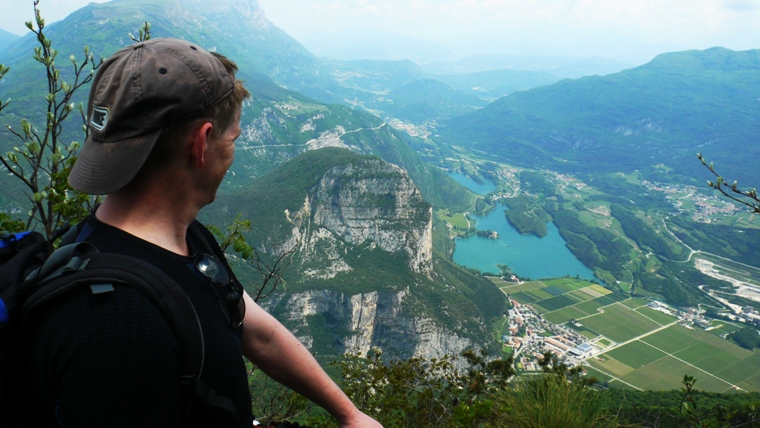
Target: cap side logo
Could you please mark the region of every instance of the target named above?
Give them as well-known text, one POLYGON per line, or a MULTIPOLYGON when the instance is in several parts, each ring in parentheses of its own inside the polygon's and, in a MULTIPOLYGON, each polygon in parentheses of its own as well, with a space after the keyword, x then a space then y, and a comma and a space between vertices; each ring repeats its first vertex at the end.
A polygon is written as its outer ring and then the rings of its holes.
POLYGON ((102 131, 106 126, 108 121, 109 115, 109 110, 106 108, 97 107, 93 107, 93 110, 90 121, 90 126, 99 131, 102 131))

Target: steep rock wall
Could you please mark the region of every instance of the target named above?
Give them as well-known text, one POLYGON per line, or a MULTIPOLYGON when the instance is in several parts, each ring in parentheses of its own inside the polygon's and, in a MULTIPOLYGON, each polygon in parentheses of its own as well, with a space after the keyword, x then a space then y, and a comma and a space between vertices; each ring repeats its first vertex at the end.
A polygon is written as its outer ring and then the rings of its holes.
POLYGON ((311 316, 328 313, 332 321, 329 326, 332 330, 349 332, 343 338, 341 352, 360 352, 365 355, 371 349, 376 347, 391 355, 404 358, 417 357, 438 358, 450 353, 459 353, 473 345, 470 339, 461 337, 443 327, 432 319, 409 314, 404 308, 404 300, 412 297, 407 289, 397 292, 374 292, 349 295, 328 290, 313 290, 286 296, 271 302, 271 309, 292 329, 294 333, 306 346, 311 347, 315 339, 309 332, 309 321, 311 316))
POLYGON ((333 168, 320 179, 313 192, 309 209, 312 214, 312 229, 316 235, 321 227, 328 230, 337 238, 350 245, 360 245, 370 241, 385 252, 404 254, 408 259, 409 268, 415 273, 430 273, 432 269, 432 209, 426 204, 419 191, 405 171, 397 166, 378 159, 372 159, 333 168))

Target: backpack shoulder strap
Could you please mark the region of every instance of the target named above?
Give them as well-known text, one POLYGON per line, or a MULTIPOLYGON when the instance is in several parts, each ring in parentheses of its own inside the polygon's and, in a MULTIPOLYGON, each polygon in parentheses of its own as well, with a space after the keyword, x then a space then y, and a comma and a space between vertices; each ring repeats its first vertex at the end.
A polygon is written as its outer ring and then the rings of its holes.
POLYGON ((95 247, 88 243, 76 243, 61 248, 55 252, 41 268, 37 284, 26 299, 23 311, 24 315, 23 323, 27 324, 36 311, 59 296, 86 285, 95 294, 113 291, 114 286, 128 286, 136 289, 148 297, 156 306, 163 315, 174 334, 180 347, 182 373, 191 376, 201 376, 204 359, 204 340, 198 315, 188 296, 178 284, 162 271, 145 261, 121 254, 92 252, 95 247))
POLYGON ((173 333, 179 346, 181 381, 188 412, 193 396, 198 396, 212 406, 229 413, 236 418, 237 414, 235 403, 227 397, 219 395, 201 380, 205 359, 205 342, 199 317, 194 306, 181 286, 165 273, 148 262, 134 257, 113 253, 98 253, 90 243, 80 242, 60 248, 48 260, 51 265, 40 268, 40 280, 25 302, 22 321, 26 326, 33 318, 35 312, 56 298, 80 287, 89 287, 93 294, 113 292, 115 286, 128 286, 138 290, 152 301, 162 314, 173 333))

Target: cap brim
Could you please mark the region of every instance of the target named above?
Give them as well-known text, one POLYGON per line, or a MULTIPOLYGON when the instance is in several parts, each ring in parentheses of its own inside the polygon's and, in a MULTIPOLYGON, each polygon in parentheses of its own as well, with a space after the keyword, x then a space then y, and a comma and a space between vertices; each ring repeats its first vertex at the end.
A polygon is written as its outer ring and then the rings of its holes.
POLYGON ((141 168, 153 148, 162 129, 158 129, 140 137, 111 143, 102 143, 94 141, 88 136, 69 175, 68 182, 71 187, 83 193, 100 195, 111 193, 122 188, 130 182, 141 168))

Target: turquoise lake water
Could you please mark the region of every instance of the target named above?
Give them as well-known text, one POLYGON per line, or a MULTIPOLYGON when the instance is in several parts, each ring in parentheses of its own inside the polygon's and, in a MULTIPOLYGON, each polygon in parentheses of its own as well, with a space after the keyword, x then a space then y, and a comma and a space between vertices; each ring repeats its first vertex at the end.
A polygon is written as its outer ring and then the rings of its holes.
POLYGON ((487 180, 483 180, 485 184, 480 184, 476 182, 469 177, 460 173, 449 173, 449 176, 459 183, 463 185, 475 193, 481 195, 485 195, 492 191, 496 189, 496 186, 491 182, 487 180))
POLYGON ((547 224, 548 234, 541 239, 532 234, 522 235, 508 223, 504 215, 505 206, 501 205, 485 216, 470 216, 477 221, 476 226, 478 230, 493 230, 498 232, 499 239, 491 239, 473 235, 467 238, 457 239, 453 259, 458 264, 488 272, 498 273, 497 264, 507 264, 517 276, 534 279, 570 275, 590 280, 594 278, 593 271, 581 263, 567 248, 556 226, 552 223, 547 224))
MULTIPOLYGON (((586 279, 594 279, 593 271, 581 263, 567 248, 556 226, 552 223, 547 224, 548 234, 541 239, 532 234, 522 235, 508 223, 504 214, 506 206, 500 205, 485 216, 470 215, 476 222, 477 230, 493 230, 498 232, 499 238, 495 240, 474 235, 467 238, 457 239, 453 259, 458 264, 488 272, 499 273, 498 264, 507 264, 516 275, 533 279, 571 275, 586 279)), ((456 181, 478 194, 486 194, 497 187, 486 179, 485 184, 480 184, 461 174, 448 174, 456 181)))

